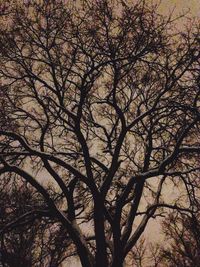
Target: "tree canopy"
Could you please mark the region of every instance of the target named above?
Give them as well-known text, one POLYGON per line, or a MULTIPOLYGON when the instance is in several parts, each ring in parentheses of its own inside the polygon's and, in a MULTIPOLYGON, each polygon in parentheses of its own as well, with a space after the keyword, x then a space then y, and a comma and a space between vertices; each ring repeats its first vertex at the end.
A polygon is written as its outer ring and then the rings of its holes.
POLYGON ((56 225, 62 225, 64 235, 72 241, 83 267, 100 267, 104 266, 121 267, 143 233, 150 219, 162 214, 165 208, 189 211, 196 198, 195 192, 199 181, 200 125, 199 26, 195 21, 188 19, 185 29, 181 32, 175 28, 176 22, 171 14, 166 18, 157 12, 158 5, 140 1, 133 4, 123 1, 102 0, 98 1, 64 1, 14 1, 7 12, 1 16, 2 24, 0 40, 0 101, 1 105, 0 122, 0 174, 3 180, 8 175, 17 183, 19 176, 42 197, 45 204, 27 213, 25 208, 15 219, 17 229, 19 220, 27 222, 38 213, 41 220, 43 212, 51 218, 56 225), (174 198, 168 189, 178 187, 174 198))

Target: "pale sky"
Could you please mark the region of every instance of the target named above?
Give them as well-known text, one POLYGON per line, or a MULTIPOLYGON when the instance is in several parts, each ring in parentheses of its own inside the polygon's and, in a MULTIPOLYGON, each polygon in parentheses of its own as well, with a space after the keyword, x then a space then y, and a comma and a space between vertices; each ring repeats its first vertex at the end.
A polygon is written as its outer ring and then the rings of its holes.
POLYGON ((165 14, 166 14, 175 7, 175 14, 178 14, 183 11, 187 11, 189 8, 192 14, 192 15, 200 18, 200 0, 162 0, 161 6, 160 7, 160 11, 165 14))

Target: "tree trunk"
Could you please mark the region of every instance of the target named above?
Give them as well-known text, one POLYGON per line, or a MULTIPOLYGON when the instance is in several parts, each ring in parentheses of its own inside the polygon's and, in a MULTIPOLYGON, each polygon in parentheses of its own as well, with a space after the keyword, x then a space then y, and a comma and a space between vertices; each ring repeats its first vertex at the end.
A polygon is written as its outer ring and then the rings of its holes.
POLYGON ((123 255, 115 255, 112 263, 111 267, 123 267, 124 266, 123 262, 124 260, 122 256, 123 255))
POLYGON ((96 261, 95 267, 107 267, 108 265, 107 251, 106 246, 104 226, 104 217, 103 206, 101 205, 101 201, 97 201, 94 206, 94 222, 95 228, 96 244, 96 248, 95 263, 96 261))

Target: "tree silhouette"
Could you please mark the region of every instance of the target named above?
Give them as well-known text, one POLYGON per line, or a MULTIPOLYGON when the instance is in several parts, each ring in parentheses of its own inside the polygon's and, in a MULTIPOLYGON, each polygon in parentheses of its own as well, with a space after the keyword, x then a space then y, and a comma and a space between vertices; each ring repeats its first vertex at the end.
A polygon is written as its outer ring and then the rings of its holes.
POLYGON ((4 177, 0 190, 1 194, 0 201, 1 206, 0 211, 0 226, 1 230, 0 247, 0 264, 5 267, 16 267, 14 266, 29 267, 34 266, 41 267, 48 266, 52 267, 59 266, 69 257, 77 253, 74 248, 66 230, 62 226, 53 216, 49 214, 48 209, 40 195, 25 183, 18 179, 18 182, 12 182, 11 177, 4 177))
POLYGON ((22 3, 14 2, 8 17, 1 30, 0 46, 1 101, 5 102, 0 123, 0 171, 1 177, 10 173, 14 178, 21 177, 35 189, 43 198, 49 214, 55 218, 67 232, 76 249, 82 265, 100 267, 104 266, 121 267, 129 253, 136 244, 151 218, 160 215, 165 207, 175 209, 184 210, 189 208, 171 198, 167 198, 169 184, 184 187, 184 198, 190 201, 194 199, 193 184, 198 180, 197 173, 199 169, 198 154, 200 153, 199 138, 199 124, 200 118, 199 103, 199 61, 198 40, 199 26, 190 20, 183 32, 176 32, 174 19, 170 16, 166 18, 157 13, 158 5, 148 5, 146 1, 139 1, 132 6, 122 1, 83 1, 77 4, 76 1, 26 1, 22 3), (51 183, 57 198, 49 191, 47 183, 51 183))
POLYGON ((189 267, 198 266, 200 261, 200 232, 199 203, 195 204, 196 209, 194 213, 189 214, 181 212, 171 213, 167 220, 163 224, 163 229, 165 234, 166 240, 168 240, 169 246, 162 248, 162 260, 165 265, 170 266, 182 267, 186 266, 189 267))

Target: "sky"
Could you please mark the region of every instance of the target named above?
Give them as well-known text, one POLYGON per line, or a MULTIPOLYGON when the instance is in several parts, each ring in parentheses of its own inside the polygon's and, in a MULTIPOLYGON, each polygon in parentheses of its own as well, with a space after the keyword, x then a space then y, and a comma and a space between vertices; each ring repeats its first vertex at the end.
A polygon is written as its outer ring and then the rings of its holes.
POLYGON ((190 10, 192 15, 200 18, 200 0, 162 0, 161 6, 160 7, 160 11, 164 14, 166 14, 175 7, 175 14, 179 15, 178 14, 184 11, 184 12, 188 10, 188 9, 190 10))

